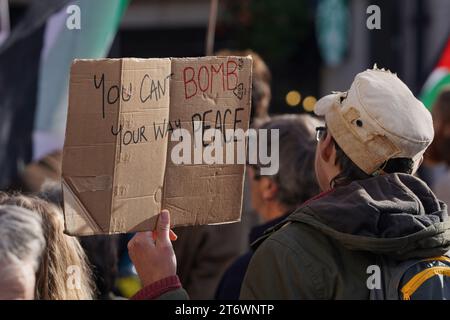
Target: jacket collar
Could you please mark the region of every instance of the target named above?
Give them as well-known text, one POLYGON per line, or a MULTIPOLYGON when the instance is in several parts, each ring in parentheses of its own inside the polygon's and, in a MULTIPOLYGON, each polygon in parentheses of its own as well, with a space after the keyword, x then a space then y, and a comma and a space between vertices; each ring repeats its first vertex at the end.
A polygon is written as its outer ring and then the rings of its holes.
MULTIPOLYGON (((253 250, 256 250, 262 242, 275 232, 291 222, 286 219, 294 212, 290 212, 285 215, 279 218, 273 220, 263 225, 253 228, 250 234, 250 245, 253 250)), ((300 207, 307 205, 314 201, 323 198, 335 190, 330 188, 330 190, 322 192, 310 199, 303 203, 300 207)), ((297 210, 294 210, 295 213, 297 210)))
POLYGON ((250 232, 249 239, 250 244, 257 240, 259 238, 264 235, 264 232, 268 229, 273 227, 277 225, 286 219, 292 212, 291 211, 279 217, 269 221, 263 224, 253 227, 250 232))

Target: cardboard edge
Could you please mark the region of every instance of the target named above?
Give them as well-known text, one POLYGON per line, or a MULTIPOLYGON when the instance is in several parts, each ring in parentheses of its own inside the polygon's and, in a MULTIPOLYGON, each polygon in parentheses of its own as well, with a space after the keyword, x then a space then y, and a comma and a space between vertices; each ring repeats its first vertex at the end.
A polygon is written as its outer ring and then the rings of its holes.
POLYGON ((62 178, 61 181, 63 194, 64 206, 63 210, 64 212, 64 233, 73 236, 88 235, 92 235, 104 232, 94 219, 93 219, 84 206, 78 198, 75 193, 69 185, 65 178, 62 178), (79 232, 77 227, 70 229, 67 224, 68 207, 69 202, 74 211, 70 214, 75 214, 83 219, 86 223, 88 230, 84 232, 79 232))
MULTIPOLYGON (((117 167, 118 163, 121 156, 122 148, 122 143, 119 139, 118 134, 115 139, 114 150, 114 164, 112 176, 112 189, 110 201, 109 206, 110 215, 109 220, 108 230, 108 234, 112 234, 116 232, 115 227, 113 223, 114 216, 113 215, 113 211, 116 195, 115 196, 116 177, 117 167)), ((116 128, 119 128, 121 119, 122 105, 122 99, 119 99, 118 104, 117 114, 116 121, 116 128)), ((123 72, 124 60, 125 58, 118 59, 120 74, 119 84, 119 88, 122 88, 123 76, 123 72)))
MULTIPOLYGON (((253 59, 251 55, 243 56, 219 56, 211 55, 213 56, 208 56, 193 58, 185 58, 169 57, 170 61, 171 71, 172 73, 172 66, 174 61, 181 59, 213 58, 219 58, 217 59, 225 58, 228 60, 231 58, 246 58, 249 62, 249 69, 250 71, 248 79, 249 97, 248 101, 247 126, 247 131, 250 127, 250 119, 252 104, 252 93, 253 89, 252 85, 253 71, 253 59)), ((244 196, 244 189, 246 174, 246 166, 244 165, 242 177, 239 208, 239 216, 232 220, 224 221, 213 223, 205 224, 208 225, 218 225, 238 223, 242 222, 242 215, 244 196)), ((170 139, 168 139, 166 151, 166 160, 162 192, 161 210, 168 209, 166 195, 166 182, 167 166, 169 147, 169 143, 170 139)), ((170 227, 176 227, 199 226, 196 223, 192 224, 185 224, 174 224, 170 227)), ((171 107, 170 94, 169 95, 169 120, 170 118, 170 111, 171 107)), ((247 139, 245 142, 245 147, 246 153, 248 152, 247 139)), ((171 83, 172 79, 171 77, 169 83, 171 83)), ((171 88, 171 85, 168 87, 171 88)), ((248 157, 248 154, 245 156, 248 157)))
MULTIPOLYGON (((169 153, 170 141, 170 137, 167 135, 166 139, 164 168, 163 179, 161 189, 161 199, 160 206, 159 210, 160 212, 166 208, 166 188, 167 184, 166 183, 167 172, 168 164, 167 166, 168 159, 170 159, 169 153)), ((172 76, 169 78, 169 82, 168 109, 168 115, 167 120, 170 121, 171 110, 172 108, 171 99, 172 81, 172 76)), ((169 59, 170 72, 168 72, 172 75, 173 65, 174 60, 171 56, 169 59)))

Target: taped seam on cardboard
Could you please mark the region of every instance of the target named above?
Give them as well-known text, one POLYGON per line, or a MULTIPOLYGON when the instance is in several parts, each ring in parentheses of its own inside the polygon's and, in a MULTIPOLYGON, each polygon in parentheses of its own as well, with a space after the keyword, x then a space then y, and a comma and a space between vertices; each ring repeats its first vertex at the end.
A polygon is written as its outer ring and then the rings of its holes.
POLYGON ((69 179, 70 181, 75 188, 78 193, 90 191, 100 191, 112 189, 112 177, 107 175, 101 175, 103 176, 71 177, 69 179))

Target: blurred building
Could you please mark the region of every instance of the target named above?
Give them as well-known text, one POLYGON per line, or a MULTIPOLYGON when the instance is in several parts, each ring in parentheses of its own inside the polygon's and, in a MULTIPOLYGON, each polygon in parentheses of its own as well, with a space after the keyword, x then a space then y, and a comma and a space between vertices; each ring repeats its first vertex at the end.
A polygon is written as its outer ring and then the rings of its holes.
MULTIPOLYGON (((450 11, 450 0, 276 0, 219 0, 219 9, 216 33, 215 50, 226 48, 237 49, 253 48, 267 61, 273 73, 273 101, 270 112, 304 112, 303 103, 307 95, 317 98, 333 90, 346 90, 356 73, 370 67, 376 62, 381 67, 386 67, 397 73, 417 94, 434 64, 450 30, 448 15, 450 11), (325 64, 317 43, 318 34, 317 9, 324 2, 339 3, 348 9, 347 29, 342 31, 347 41, 343 58, 336 64, 330 67, 325 64), (378 5, 381 10, 381 30, 370 30, 365 26, 368 15, 366 11, 369 5, 378 5), (293 96, 294 107, 287 105, 287 93, 295 92, 293 96), (279 46, 280 50, 270 48, 271 43, 279 46), (267 25, 266 30, 261 25, 267 25)), ((110 53, 110 57, 130 56, 139 57, 194 56, 204 55, 210 0, 131 0, 110 53)), ((13 22, 20 17, 20 12, 32 0, 10 0, 13 22)))
POLYGON ((450 32, 450 21, 448 17, 450 10, 450 1, 442 0, 353 0, 348 2, 351 13, 351 25, 348 55, 344 60, 342 64, 336 67, 323 67, 321 74, 320 95, 325 94, 332 90, 344 90, 348 88, 355 74, 360 71, 377 63, 379 67, 386 67, 397 73, 417 95, 426 78, 433 68, 450 32), (366 26, 366 20, 369 15, 365 11, 370 4, 377 4, 381 10, 381 30, 369 30, 366 26))

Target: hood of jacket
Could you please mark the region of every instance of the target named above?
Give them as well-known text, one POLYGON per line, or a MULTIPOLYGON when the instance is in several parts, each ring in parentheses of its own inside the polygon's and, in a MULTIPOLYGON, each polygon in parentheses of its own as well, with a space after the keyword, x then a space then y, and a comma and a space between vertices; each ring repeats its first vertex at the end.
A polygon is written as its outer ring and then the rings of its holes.
POLYGON ((433 193, 425 183, 412 175, 404 174, 390 174, 354 182, 344 187, 339 187, 321 197, 307 203, 287 218, 288 221, 305 223, 319 230, 351 250, 369 251, 378 254, 388 255, 401 260, 411 258, 430 257, 443 255, 450 250, 450 223, 446 205, 437 199, 433 193))

